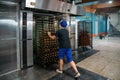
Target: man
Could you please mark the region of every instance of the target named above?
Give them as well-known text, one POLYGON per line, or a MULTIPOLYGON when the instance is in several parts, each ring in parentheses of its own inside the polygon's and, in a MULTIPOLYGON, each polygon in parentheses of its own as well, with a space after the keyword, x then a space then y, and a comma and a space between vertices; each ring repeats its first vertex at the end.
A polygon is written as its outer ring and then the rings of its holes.
POLYGON ((66 30, 67 24, 68 23, 64 20, 62 20, 60 24, 61 24, 61 29, 57 31, 56 31, 55 35, 51 35, 51 32, 48 32, 48 36, 52 39, 54 39, 58 38, 59 46, 59 69, 55 70, 59 73, 63 73, 63 61, 65 55, 67 59, 67 60, 70 64, 74 70, 76 74, 75 77, 76 78, 80 76, 80 74, 77 69, 76 65, 72 58, 72 51, 70 42, 69 37, 69 33, 67 29, 66 30))

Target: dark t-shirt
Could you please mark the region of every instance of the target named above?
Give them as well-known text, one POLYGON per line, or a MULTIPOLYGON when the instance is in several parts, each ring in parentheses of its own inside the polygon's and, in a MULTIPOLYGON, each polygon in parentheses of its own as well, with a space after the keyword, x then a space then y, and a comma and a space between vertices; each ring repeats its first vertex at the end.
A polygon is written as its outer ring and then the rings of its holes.
POLYGON ((59 44, 59 48, 71 48, 71 46, 69 38, 69 34, 68 30, 64 29, 60 29, 62 30, 58 30, 55 34, 58 38, 59 44))

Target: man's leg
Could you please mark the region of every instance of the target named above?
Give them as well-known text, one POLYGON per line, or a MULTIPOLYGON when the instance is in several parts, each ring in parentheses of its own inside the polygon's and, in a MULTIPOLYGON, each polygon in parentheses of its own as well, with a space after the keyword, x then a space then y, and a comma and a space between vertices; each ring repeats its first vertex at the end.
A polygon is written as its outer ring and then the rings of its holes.
POLYGON ((67 60, 70 64, 74 70, 76 74, 75 77, 79 77, 80 75, 80 73, 79 73, 75 63, 72 58, 72 49, 70 48, 71 49, 67 49, 66 54, 67 60))
POLYGON ((74 70, 76 74, 77 72, 78 74, 78 70, 74 61, 71 61, 70 64, 74 70))
POLYGON ((79 73, 75 63, 76 62, 72 61, 70 63, 76 74, 75 77, 76 78, 80 76, 80 73, 79 73))
POLYGON ((61 73, 63 73, 63 59, 59 59, 59 69, 56 69, 56 72, 61 73))
POLYGON ((59 62, 59 70, 62 71, 63 69, 63 59, 60 59, 59 62))
POLYGON ((63 71, 63 61, 64 55, 65 51, 64 53, 65 50, 63 49, 59 49, 59 69, 55 70, 59 73, 63 73, 62 69, 63 71))

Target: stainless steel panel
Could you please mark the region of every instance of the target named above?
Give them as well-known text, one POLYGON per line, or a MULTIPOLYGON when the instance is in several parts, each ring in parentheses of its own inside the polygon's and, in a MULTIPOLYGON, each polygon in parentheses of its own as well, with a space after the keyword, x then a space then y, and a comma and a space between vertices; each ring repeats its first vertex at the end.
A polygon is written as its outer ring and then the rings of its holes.
POLYGON ((18 62, 17 57, 17 43, 16 38, 17 30, 16 32, 18 25, 18 21, 17 23, 18 19, 17 8, 17 4, 5 4, 1 2, 0 3, 0 46, 1 44, 0 49, 0 75, 4 74, 10 71, 16 70, 18 66, 17 65, 17 60, 18 62))
POLYGON ((33 12, 27 12, 27 66, 29 66, 33 65, 33 12))
POLYGON ((0 0, 1 1, 8 3, 12 3, 11 2, 13 3, 11 4, 16 4, 14 3, 13 2, 20 2, 22 0, 0 0))
POLYGON ((72 6, 70 10, 70 13, 73 14, 77 14, 77 6, 73 5, 72 6))
POLYGON ((19 5, 17 5, 17 10, 16 14, 17 18, 17 23, 16 32, 16 36, 17 48, 17 70, 20 70, 20 20, 19 15, 20 17, 19 12, 19 5))
POLYGON ((75 50, 75 35, 73 34, 71 34, 71 39, 70 39, 72 50, 75 50))
MULTIPOLYGON (((5 38, 17 37, 16 36, 16 21, 11 19, 0 19, 0 39, 5 38)), ((8 16, 9 16, 9 15, 8 14, 8 16)))
POLYGON ((24 67, 23 66, 23 62, 22 57, 23 59, 22 55, 23 57, 22 52, 22 28, 23 16, 22 18, 23 15, 21 11, 20 13, 20 26, 19 30, 20 34, 19 32, 20 45, 20 68, 24 67))
POLYGON ((1 44, 0 49, 0 75, 8 72, 13 70, 17 69, 17 56, 16 52, 17 54, 16 49, 17 51, 16 46, 16 39, 11 39, 7 40, 0 40, 0 46, 1 44))
POLYGON ((31 12, 27 12, 27 39, 33 39, 33 13, 31 12))
POLYGON ((22 31, 24 26, 27 27, 27 33, 23 35, 27 35, 27 38, 25 39, 24 40, 26 40, 27 44, 26 42, 27 49, 26 47, 27 51, 28 52, 24 54, 27 54, 27 66, 32 66, 33 64, 33 12, 29 11, 21 11, 20 14, 20 47, 21 45, 20 50, 21 54, 20 52, 21 56, 21 68, 23 68, 23 52, 22 54, 23 50, 23 47, 22 49, 23 45, 23 37, 22 38, 23 31, 22 31), (27 19, 26 24, 23 25, 23 12, 26 12, 28 14, 26 15, 27 17, 26 21, 27 19))
POLYGON ((48 5, 50 1, 51 0, 25 0, 25 7, 33 8, 44 9, 48 10, 48 5))
MULTIPOLYGON (((50 10, 55 11, 57 11, 57 8, 59 7, 57 7, 59 3, 58 4, 58 0, 51 0, 53 1, 47 0, 50 1, 46 3, 48 3, 48 10, 52 11, 50 10)), ((44 7, 44 9, 45 9, 45 8, 44 7)))
POLYGON ((67 13, 75 15, 81 15, 81 13, 79 12, 79 8, 81 9, 81 8, 84 9, 83 11, 82 9, 82 14, 83 12, 84 11, 85 11, 85 9, 82 7, 81 7, 78 8, 76 5, 73 5, 69 3, 64 2, 57 0, 25 0, 25 6, 24 7, 30 8, 41 9, 39 10, 49 11, 63 13, 67 13))
POLYGON ((32 66, 33 64, 33 40, 27 40, 27 66, 32 66))
POLYGON ((70 33, 71 41, 70 39, 71 42, 72 50, 76 50, 78 47, 78 42, 77 44, 78 38, 78 37, 77 34, 78 36, 77 31, 78 33, 77 27, 78 25, 76 24, 78 24, 76 19, 74 18, 76 17, 70 17, 70 33))
MULTIPOLYGON (((59 0, 56 7, 58 12, 63 12, 63 7, 65 3, 60 1, 59 0)), ((51 4, 50 6, 52 6, 51 4)), ((55 7, 55 6, 54 5, 54 7, 55 7)))
POLYGON ((16 28, 17 24, 16 19, 16 11, 15 13, 16 9, 11 9, 14 7, 12 6, 8 7, 7 5, 1 4, 0 5, 0 39, 5 38, 9 38, 17 36, 16 35, 16 28))
POLYGON ((71 20, 70 30, 70 34, 71 40, 70 39, 71 43, 72 50, 75 50, 75 22, 71 20))
MULTIPOLYGON (((68 3, 66 3, 66 13, 70 13, 71 15, 70 11, 71 12, 72 5, 68 3)), ((77 15, 77 14, 76 13, 76 15, 77 15)))
POLYGON ((78 49, 78 21, 76 21, 75 30, 75 49, 78 49))
POLYGON ((45 9, 48 10, 48 5, 50 1, 48 0, 36 0, 36 4, 35 2, 36 5, 34 6, 38 8, 41 7, 41 9, 45 9), (44 4, 44 5, 43 6, 43 4, 44 4))
POLYGON ((83 1, 81 0, 73 0, 76 2, 74 3, 79 3, 83 1))
MULTIPOLYGON (((17 51, 15 50, 16 49, 16 45, 15 45, 16 43, 13 42, 16 42, 15 40, 16 40, 14 37, 13 39, 4 39, 4 40, 0 40, 0 45, 2 45, 0 46, 0 57, 2 56, 5 56, 5 55, 11 55, 14 54, 17 51), (12 54, 11 52, 13 52, 12 54), (9 52, 10 51, 10 52, 9 52)), ((1 58, 0 59, 1 59, 1 58)), ((1 61, 2 61, 2 60, 1 61)))

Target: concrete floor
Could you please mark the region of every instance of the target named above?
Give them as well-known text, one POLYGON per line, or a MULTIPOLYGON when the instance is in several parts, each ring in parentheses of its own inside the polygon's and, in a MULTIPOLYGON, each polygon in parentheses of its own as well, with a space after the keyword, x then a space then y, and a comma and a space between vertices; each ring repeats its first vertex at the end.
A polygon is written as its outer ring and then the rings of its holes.
MULTIPOLYGON (((103 76, 112 80, 120 80, 120 38, 115 37, 113 38, 108 38, 102 39, 102 40, 98 38, 94 38, 93 41, 93 46, 95 50, 99 50, 99 52, 96 52, 98 53, 91 55, 93 56, 88 57, 85 59, 77 63, 77 66, 84 69, 89 71, 97 74, 103 76)), ((0 80, 47 80, 55 76, 55 75, 59 75, 55 72, 55 67, 52 69, 46 69, 38 67, 39 68, 33 67, 29 68, 28 69, 15 72, 12 73, 7 75, 3 76, 0 77, 0 80)), ((68 70, 66 69, 70 68, 70 65, 69 64, 65 64, 64 66, 64 70, 68 70)), ((81 80, 90 80, 88 79, 84 79, 84 78, 81 80)), ((103 79, 96 79, 99 80, 105 80, 103 79)), ((46 66, 48 67, 51 65, 46 66)), ((84 76, 83 73, 82 75, 84 76)), ((72 78, 71 80, 73 80, 72 78)))
POLYGON ((108 78, 112 80, 120 80, 120 38, 116 37, 109 37, 111 38, 105 37, 107 38, 100 40, 102 39, 94 38, 93 42, 94 48, 94 49, 99 50, 101 51, 97 52, 97 54, 93 55, 78 63, 77 62, 77 66, 81 67, 88 70, 96 73, 108 78))

